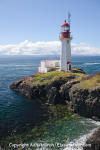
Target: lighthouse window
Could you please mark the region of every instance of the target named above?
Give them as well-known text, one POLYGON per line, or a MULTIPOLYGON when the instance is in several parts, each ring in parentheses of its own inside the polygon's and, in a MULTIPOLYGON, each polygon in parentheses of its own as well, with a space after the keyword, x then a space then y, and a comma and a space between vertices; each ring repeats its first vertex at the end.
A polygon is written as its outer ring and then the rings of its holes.
POLYGON ((61 31, 64 32, 64 27, 63 28, 62 26, 61 31))
POLYGON ((63 27, 62 27, 61 31, 63 32, 69 30, 69 27, 65 27, 67 26, 63 27))
POLYGON ((64 31, 69 30, 69 27, 64 27, 64 31))
POLYGON ((64 27, 64 31, 68 30, 66 29, 68 28, 64 27))

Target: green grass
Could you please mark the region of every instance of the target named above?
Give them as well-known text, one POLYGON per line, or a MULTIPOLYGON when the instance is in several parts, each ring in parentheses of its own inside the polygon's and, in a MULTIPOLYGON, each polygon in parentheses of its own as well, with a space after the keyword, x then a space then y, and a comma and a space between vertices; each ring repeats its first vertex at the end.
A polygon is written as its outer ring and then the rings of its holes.
POLYGON ((85 74, 83 70, 77 67, 74 67, 73 70, 73 72, 63 71, 53 71, 46 73, 39 74, 39 73, 33 76, 29 79, 27 80, 23 80, 23 83, 22 81, 21 85, 26 84, 30 86, 42 85, 51 84, 56 81, 58 81, 58 82, 62 80, 66 83, 68 81, 72 80, 76 81, 80 81, 81 82, 77 84, 77 87, 90 89, 94 87, 100 86, 100 73, 99 73, 95 75, 91 75, 85 74))
POLYGON ((80 88, 84 88, 91 89, 91 88, 100 86, 100 73, 96 74, 98 75, 88 76, 88 78, 80 82, 78 85, 80 88))
POLYGON ((31 78, 31 79, 24 81, 23 81, 22 85, 24 83, 28 84, 32 86, 33 85, 37 85, 37 84, 41 85, 46 84, 50 84, 55 81, 58 80, 63 80, 67 81, 75 78, 76 77, 82 76, 80 75, 83 74, 78 71, 78 73, 67 72, 66 70, 66 72, 62 71, 52 71, 47 73, 42 74, 38 74, 34 77, 31 78))

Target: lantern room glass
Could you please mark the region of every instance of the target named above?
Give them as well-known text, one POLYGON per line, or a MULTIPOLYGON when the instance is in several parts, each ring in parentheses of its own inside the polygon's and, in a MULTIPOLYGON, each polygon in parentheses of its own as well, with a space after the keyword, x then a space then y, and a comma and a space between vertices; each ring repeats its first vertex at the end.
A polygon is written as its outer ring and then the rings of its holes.
POLYGON ((65 26, 63 27, 61 27, 61 31, 63 32, 67 32, 65 31, 69 30, 69 27, 65 26))

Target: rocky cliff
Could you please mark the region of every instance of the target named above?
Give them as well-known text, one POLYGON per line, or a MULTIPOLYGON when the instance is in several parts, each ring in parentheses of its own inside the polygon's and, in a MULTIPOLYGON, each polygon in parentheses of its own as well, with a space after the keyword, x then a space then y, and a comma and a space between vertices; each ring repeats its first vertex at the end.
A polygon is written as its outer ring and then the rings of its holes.
POLYGON ((33 100, 37 100, 39 103, 44 104, 50 104, 54 105, 59 104, 67 104, 70 109, 79 114, 86 117, 97 118, 97 119, 100 118, 100 74, 92 75, 88 75, 84 73, 84 71, 79 68, 73 68, 73 71, 71 72, 63 72, 55 71, 49 72, 45 74, 38 74, 28 77, 24 78, 14 82, 10 87, 14 90, 21 93, 22 94, 33 100))

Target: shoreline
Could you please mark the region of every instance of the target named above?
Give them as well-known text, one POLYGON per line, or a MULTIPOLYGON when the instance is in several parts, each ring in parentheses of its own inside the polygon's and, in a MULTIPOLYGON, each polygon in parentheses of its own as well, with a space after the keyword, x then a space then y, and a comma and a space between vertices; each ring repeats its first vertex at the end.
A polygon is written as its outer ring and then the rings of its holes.
MULTIPOLYGON (((100 122, 99 121, 95 121, 91 119, 88 120, 90 121, 98 126, 98 127, 97 127, 93 129, 87 134, 86 134, 81 137, 80 137, 72 142, 68 143, 67 147, 63 149, 66 150, 75 150, 76 147, 77 149, 78 150, 85 150, 84 147, 89 147, 87 146, 91 147, 91 144, 86 144, 87 140, 91 137, 92 137, 95 132, 98 131, 99 127, 100 128, 100 122)), ((91 149, 90 148, 90 150, 91 150, 91 149)), ((99 149, 98 148, 98 150, 99 150, 99 149)))

